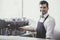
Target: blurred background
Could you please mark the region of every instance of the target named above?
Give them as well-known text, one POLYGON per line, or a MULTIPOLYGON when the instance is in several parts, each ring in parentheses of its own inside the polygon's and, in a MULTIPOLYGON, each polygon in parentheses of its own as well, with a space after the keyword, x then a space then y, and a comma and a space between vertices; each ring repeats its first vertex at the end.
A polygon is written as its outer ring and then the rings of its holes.
MULTIPOLYGON (((15 23, 17 20, 21 20, 19 22, 22 20, 24 20, 24 17, 28 19, 30 18, 33 19, 33 17, 35 21, 36 21, 40 13, 39 9, 40 11, 39 6, 39 1, 42 1, 40 0, 0 0, 0 19, 8 22, 9 21, 10 21, 14 22, 11 20, 15 19, 15 23)), ((54 18, 55 18, 56 23, 55 28, 55 35, 57 36, 60 35, 60 20, 59 15, 60 17, 59 13, 60 15, 60 0, 45 0, 49 2, 49 14, 54 18), (57 35, 57 34, 58 34, 59 35, 57 35)), ((13 24, 14 24, 14 23, 13 22, 13 24)), ((60 36, 59 36, 59 37, 60 37, 60 36)))

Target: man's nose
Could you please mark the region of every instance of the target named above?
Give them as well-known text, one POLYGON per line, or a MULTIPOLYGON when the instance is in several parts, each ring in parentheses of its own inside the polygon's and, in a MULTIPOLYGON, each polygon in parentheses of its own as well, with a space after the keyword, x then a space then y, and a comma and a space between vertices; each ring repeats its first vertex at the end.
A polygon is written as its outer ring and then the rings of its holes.
POLYGON ((40 11, 44 11, 44 8, 40 8, 40 11))
POLYGON ((45 8, 41 8, 42 12, 44 9, 45 8))

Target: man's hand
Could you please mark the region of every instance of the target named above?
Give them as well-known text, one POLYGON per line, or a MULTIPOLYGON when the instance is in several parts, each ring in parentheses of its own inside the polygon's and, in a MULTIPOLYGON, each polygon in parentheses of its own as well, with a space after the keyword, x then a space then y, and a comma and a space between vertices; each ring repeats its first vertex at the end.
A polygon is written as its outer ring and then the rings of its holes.
POLYGON ((22 31, 30 31, 34 32, 36 30, 32 29, 34 28, 29 26, 25 26, 23 27, 19 27, 19 30, 22 31))
POLYGON ((21 31, 25 31, 26 30, 25 27, 19 27, 20 32, 21 31))

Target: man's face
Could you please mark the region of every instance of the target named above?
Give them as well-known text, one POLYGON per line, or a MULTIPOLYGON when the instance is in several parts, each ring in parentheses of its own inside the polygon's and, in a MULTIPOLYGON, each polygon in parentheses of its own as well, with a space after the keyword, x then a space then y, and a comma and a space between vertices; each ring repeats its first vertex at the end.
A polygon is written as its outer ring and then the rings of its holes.
POLYGON ((43 15, 47 13, 48 9, 47 5, 46 4, 42 4, 41 6, 40 4, 40 11, 42 14, 43 15))

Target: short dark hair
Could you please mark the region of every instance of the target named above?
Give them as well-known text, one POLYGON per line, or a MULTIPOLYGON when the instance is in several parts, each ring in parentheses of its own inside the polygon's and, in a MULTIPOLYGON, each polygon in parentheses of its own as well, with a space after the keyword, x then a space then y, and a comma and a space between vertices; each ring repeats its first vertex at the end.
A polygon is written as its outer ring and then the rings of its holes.
POLYGON ((41 4, 46 4, 48 8, 48 2, 46 1, 40 1, 39 5, 40 4, 43 5, 41 4))

